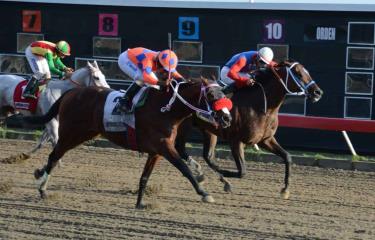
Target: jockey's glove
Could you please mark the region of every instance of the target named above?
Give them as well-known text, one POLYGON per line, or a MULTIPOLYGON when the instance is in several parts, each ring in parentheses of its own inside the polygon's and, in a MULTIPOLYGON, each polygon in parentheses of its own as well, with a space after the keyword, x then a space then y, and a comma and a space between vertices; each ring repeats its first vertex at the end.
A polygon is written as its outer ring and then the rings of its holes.
POLYGON ((66 79, 71 77, 73 72, 71 71, 65 71, 62 79, 66 79))
POLYGON ((185 78, 181 77, 182 78, 176 78, 174 79, 178 82, 187 82, 185 78))
POLYGON ((249 86, 253 86, 255 82, 254 79, 250 78, 251 79, 246 80, 246 85, 249 86))
POLYGON ((158 86, 163 87, 167 87, 168 86, 168 82, 166 81, 160 81, 160 79, 157 83, 158 86))

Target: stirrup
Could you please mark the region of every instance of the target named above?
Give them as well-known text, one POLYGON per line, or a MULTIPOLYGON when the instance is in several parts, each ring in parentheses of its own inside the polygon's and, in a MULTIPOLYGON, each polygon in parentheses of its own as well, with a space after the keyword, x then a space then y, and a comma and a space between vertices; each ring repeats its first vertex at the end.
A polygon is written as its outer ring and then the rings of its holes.
POLYGON ((21 96, 25 98, 30 98, 37 99, 37 96, 32 94, 26 93, 25 93, 21 96))

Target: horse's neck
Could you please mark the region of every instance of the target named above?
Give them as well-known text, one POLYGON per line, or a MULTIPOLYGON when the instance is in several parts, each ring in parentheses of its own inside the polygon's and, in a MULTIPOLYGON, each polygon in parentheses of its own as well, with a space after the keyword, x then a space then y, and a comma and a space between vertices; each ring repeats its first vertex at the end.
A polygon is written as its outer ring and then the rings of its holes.
POLYGON ((62 92, 64 92, 75 87, 76 85, 74 83, 67 79, 65 80, 60 80, 57 79, 50 81, 47 86, 47 88, 52 89, 57 89, 62 92))
MULTIPOLYGON (((195 111, 188 106, 187 105, 189 104, 193 106, 197 108, 199 108, 200 89, 200 84, 195 84, 192 86, 180 86, 178 92, 179 94, 188 104, 184 104, 177 96, 171 107, 171 113, 176 120, 181 120, 189 116, 191 116, 189 115, 195 111)), ((168 101, 172 98, 173 94, 174 93, 172 89, 170 89, 171 94, 166 94, 169 96, 167 97, 168 101)))
MULTIPOLYGON (((273 79, 268 79, 268 80, 263 86, 266 94, 267 102, 267 107, 270 111, 271 110, 279 109, 282 104, 284 101, 286 94, 286 92, 283 86, 280 82, 275 76, 273 79)), ((284 74, 283 70, 279 72, 278 71, 279 76, 283 79, 285 78, 285 74, 284 74)))
POLYGON ((89 85, 89 81, 88 77, 90 73, 89 74, 89 69, 86 67, 84 67, 77 70, 72 74, 71 79, 73 84, 76 83, 82 86, 87 86, 89 85))

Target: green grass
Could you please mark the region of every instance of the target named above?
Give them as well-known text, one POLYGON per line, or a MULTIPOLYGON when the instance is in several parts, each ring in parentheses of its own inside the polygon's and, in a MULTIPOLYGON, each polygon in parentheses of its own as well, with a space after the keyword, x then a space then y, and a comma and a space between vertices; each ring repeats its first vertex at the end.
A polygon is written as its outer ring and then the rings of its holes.
POLYGON ((34 136, 34 140, 35 139, 39 138, 42 134, 42 131, 40 130, 34 130, 16 129, 12 129, 4 127, 0 127, 0 137, 2 138, 6 138, 6 135, 9 134, 30 134, 34 136))

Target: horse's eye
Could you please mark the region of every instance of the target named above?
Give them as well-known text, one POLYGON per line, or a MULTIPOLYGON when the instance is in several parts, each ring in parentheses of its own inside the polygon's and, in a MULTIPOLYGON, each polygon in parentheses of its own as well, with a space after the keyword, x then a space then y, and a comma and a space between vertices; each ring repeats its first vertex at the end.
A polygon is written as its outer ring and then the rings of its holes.
POLYGON ((99 77, 95 76, 94 77, 93 76, 94 80, 99 80, 99 77))

